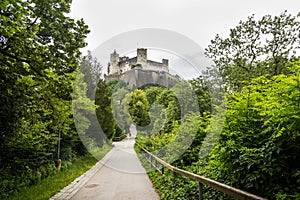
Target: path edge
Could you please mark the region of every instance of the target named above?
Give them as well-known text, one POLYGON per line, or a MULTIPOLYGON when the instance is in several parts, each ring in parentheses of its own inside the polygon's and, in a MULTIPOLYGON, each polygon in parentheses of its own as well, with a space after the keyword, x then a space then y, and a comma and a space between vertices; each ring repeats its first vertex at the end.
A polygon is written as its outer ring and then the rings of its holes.
POLYGON ((56 194, 49 199, 50 200, 68 200, 72 198, 91 178, 104 166, 109 159, 111 155, 114 150, 114 146, 105 156, 92 167, 83 174, 75 179, 74 181, 62 189, 56 194))

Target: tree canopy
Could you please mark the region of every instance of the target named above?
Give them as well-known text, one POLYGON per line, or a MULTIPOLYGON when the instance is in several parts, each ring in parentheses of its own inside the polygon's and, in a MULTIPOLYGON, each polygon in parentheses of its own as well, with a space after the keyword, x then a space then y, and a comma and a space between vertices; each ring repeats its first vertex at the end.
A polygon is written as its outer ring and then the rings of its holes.
POLYGON ((289 71, 287 67, 291 59, 295 59, 297 52, 299 57, 299 45, 300 15, 296 16, 293 16, 285 11, 278 16, 264 15, 261 19, 257 20, 254 15, 250 16, 246 21, 240 21, 238 25, 230 30, 230 35, 226 38, 222 38, 218 33, 205 50, 206 55, 213 60, 221 75, 232 88, 240 88, 245 84, 244 82, 264 74, 275 75, 283 73, 287 74, 289 71))
POLYGON ((71 160, 76 156, 86 153, 77 134, 74 124, 71 105, 73 86, 79 64, 80 54, 80 49, 86 45, 84 40, 89 30, 83 20, 76 21, 67 16, 70 11, 71 0, 61 1, 52 0, 46 1, 30 0, 26 1, 20 0, 5 0, 0 2, 0 123, 0 149, 1 155, 0 159, 1 167, 0 197, 1 199, 23 186, 27 186, 35 183, 54 172, 54 160, 60 158, 64 160, 71 160), (60 155, 57 151, 58 136, 61 133, 61 144, 60 155))

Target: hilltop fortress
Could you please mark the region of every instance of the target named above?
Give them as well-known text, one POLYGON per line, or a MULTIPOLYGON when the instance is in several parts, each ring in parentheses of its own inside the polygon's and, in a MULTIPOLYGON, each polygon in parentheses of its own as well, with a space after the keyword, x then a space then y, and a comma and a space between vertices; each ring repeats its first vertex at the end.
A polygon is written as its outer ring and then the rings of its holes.
POLYGON ((169 61, 166 59, 162 59, 162 62, 151 61, 147 59, 147 49, 141 48, 137 48, 137 57, 130 58, 126 56, 120 57, 116 50, 112 53, 110 57, 110 61, 108 65, 108 74, 104 75, 106 82, 114 80, 121 80, 125 82, 129 88, 134 89, 132 88, 137 88, 148 85, 160 85, 166 87, 171 87, 176 84, 179 80, 178 76, 171 75, 169 72, 169 61))

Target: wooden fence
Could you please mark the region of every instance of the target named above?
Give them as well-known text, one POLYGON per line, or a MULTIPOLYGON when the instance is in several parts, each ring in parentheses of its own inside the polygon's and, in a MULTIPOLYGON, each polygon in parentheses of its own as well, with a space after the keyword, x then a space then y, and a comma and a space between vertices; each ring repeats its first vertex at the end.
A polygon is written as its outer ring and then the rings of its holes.
POLYGON ((199 183, 199 200, 203 200, 203 185, 207 185, 215 189, 232 197, 234 197, 241 200, 266 200, 266 199, 247 192, 227 185, 213 180, 181 169, 175 167, 159 158, 148 151, 141 146, 137 143, 135 144, 149 157, 145 157, 148 161, 156 170, 161 172, 161 174, 164 174, 164 169, 166 168, 174 172, 175 173, 180 174, 199 183), (159 169, 158 164, 161 165, 161 170, 159 169))

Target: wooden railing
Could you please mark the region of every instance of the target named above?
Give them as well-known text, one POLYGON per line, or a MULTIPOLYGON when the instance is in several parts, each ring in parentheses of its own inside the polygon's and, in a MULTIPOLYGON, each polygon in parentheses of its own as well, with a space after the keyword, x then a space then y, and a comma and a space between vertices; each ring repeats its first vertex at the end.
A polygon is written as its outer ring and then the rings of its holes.
POLYGON ((164 174, 164 168, 166 168, 174 172, 182 175, 198 182, 199 184, 199 200, 203 200, 203 185, 207 185, 215 189, 232 197, 234 197, 241 200, 266 200, 266 199, 247 192, 227 185, 213 180, 181 169, 175 167, 159 158, 148 151, 137 143, 136 144, 142 151, 146 153, 145 155, 149 155, 146 158, 151 165, 158 171, 162 174, 164 174), (160 170, 158 165, 157 164, 161 165, 161 170, 160 170), (156 165, 154 163, 155 161, 156 165))

